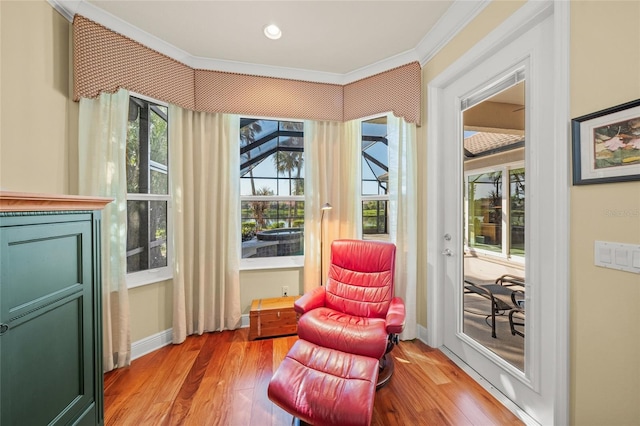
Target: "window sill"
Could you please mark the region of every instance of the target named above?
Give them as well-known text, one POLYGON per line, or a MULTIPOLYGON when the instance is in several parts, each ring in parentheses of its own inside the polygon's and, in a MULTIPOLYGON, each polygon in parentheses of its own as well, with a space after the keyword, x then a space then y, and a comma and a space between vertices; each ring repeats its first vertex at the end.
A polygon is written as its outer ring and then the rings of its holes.
POLYGON ((284 256, 280 257, 247 258, 240 260, 240 271, 251 270, 283 269, 300 268, 304 267, 304 256, 284 256))
POLYGON ((158 269, 149 270, 132 273, 126 275, 127 288, 130 289, 169 280, 173 279, 173 274, 171 268, 166 267, 158 269))

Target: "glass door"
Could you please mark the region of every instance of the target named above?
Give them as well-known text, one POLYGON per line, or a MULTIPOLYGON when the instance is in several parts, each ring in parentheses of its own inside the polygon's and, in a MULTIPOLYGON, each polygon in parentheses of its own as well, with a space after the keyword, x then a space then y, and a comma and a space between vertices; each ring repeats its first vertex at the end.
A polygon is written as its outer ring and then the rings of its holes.
POLYGON ((430 163, 430 179, 438 184, 429 186, 429 194, 433 194, 430 224, 432 247, 429 258, 433 268, 431 285, 435 286, 430 297, 436 334, 440 330, 438 320, 442 321, 442 344, 452 357, 504 396, 541 424, 554 424, 557 370, 556 357, 559 346, 555 321, 558 311, 554 290, 557 265, 554 249, 556 242, 562 240, 561 230, 554 220, 558 181, 549 165, 560 167, 551 154, 559 147, 554 140, 554 88, 548 84, 553 78, 552 19, 546 19, 495 52, 484 56, 466 72, 454 75, 430 94, 434 96, 430 110, 435 111, 432 154, 438 159, 430 163))
POLYGON ((520 370, 524 372, 525 356, 524 348, 526 336, 524 332, 525 310, 525 272, 526 256, 524 240, 525 236, 525 81, 517 81, 519 74, 515 74, 512 86, 479 101, 462 112, 463 139, 462 168, 464 187, 461 206, 464 210, 460 233, 463 240, 463 289, 462 294, 463 332, 470 338, 520 370))

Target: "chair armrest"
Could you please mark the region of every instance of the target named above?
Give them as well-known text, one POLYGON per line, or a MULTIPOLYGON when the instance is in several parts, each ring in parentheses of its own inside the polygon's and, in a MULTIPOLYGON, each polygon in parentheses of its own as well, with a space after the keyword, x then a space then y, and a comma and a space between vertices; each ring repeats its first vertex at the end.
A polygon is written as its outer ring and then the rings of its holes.
POLYGON ((525 295, 525 291, 515 289, 511 294, 511 299, 513 303, 514 307, 515 307, 519 310, 523 310, 525 295))
POLYGON ((507 274, 505 274, 498 278, 495 282, 497 284, 505 286, 511 286, 515 285, 524 287, 525 286, 525 282, 524 278, 513 275, 507 274))
POLYGON ((398 297, 394 297, 391 301, 386 317, 386 327, 387 333, 392 334, 398 334, 402 332, 404 328, 405 322, 406 313, 404 301, 398 297))
POLYGON ((306 293, 301 297, 295 301, 294 305, 294 309, 297 313, 302 314, 309 311, 325 305, 325 287, 320 286, 306 293))

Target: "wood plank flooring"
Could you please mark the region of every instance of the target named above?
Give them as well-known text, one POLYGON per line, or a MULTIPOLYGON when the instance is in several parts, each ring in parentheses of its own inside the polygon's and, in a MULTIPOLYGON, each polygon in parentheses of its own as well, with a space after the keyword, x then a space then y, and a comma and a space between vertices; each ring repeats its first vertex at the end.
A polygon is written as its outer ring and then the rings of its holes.
MULTIPOLYGON (((105 374, 105 422, 106 426, 135 425, 219 425, 280 426, 291 425, 293 417, 268 400, 267 389, 270 378, 298 336, 249 341, 247 328, 238 330, 189 337, 183 344, 168 346, 133 361, 130 367, 119 369, 105 374)), ((376 393, 372 426, 412 425, 519 425, 523 423, 437 349, 431 348, 416 340, 401 343, 391 353, 395 360, 395 372, 389 384, 376 393)))

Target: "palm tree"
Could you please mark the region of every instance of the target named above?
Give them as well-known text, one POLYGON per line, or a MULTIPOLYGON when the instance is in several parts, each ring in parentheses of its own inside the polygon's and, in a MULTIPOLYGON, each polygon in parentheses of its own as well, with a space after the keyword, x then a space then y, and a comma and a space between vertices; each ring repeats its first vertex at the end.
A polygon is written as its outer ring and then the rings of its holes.
MULTIPOLYGON (((255 141, 256 134, 262 133, 262 127, 259 121, 254 121, 249 124, 245 126, 240 128, 240 133, 241 147, 249 145, 255 141)), ((249 174, 251 183, 252 195, 257 195, 255 185, 253 174, 253 167, 249 167, 249 174)), ((251 158, 250 151, 247 151, 244 155, 248 162, 251 158)))
POLYGON ((287 174, 289 181, 289 189, 290 195, 297 195, 298 188, 296 186, 296 191, 292 191, 292 172, 296 169, 296 179, 299 180, 300 178, 302 166, 304 159, 301 152, 291 151, 278 151, 273 158, 276 168, 279 174, 287 174))
MULTIPOLYGON (((297 169, 296 182, 299 182, 303 160, 303 156, 301 152, 291 151, 282 151, 278 150, 273 158, 278 174, 287 174, 289 182, 289 195, 295 195, 292 186, 292 172, 297 169)), ((288 220, 290 228, 292 226, 291 221, 291 203, 289 203, 289 216, 288 220)), ((296 193, 298 188, 296 183, 296 193)))
MULTIPOLYGON (((249 205, 253 212, 253 215, 256 221, 256 232, 266 227, 264 215, 265 211, 269 208, 269 201, 253 201, 249 203, 249 205)), ((257 190, 257 192, 253 195, 273 195, 273 191, 267 187, 262 188, 257 190)))
POLYGON ((304 157, 302 152, 292 152, 293 160, 292 158, 292 163, 296 170, 296 184, 295 195, 304 195, 304 185, 300 186, 301 171, 304 161, 304 157))
MULTIPOLYGON (((296 177, 296 195, 302 195, 303 189, 298 186, 301 175, 301 171, 304 159, 302 152, 292 151, 287 151, 282 153, 291 157, 285 160, 291 168, 291 170, 295 169, 297 170, 296 177)), ((282 130, 302 132, 304 126, 302 122, 280 122, 280 126, 282 130)), ((289 144, 293 146, 303 146, 303 138, 299 137, 290 137, 289 144)), ((290 187, 290 194, 293 195, 291 191, 291 184, 290 187)), ((291 178, 291 174, 289 172, 289 178, 291 178)))

